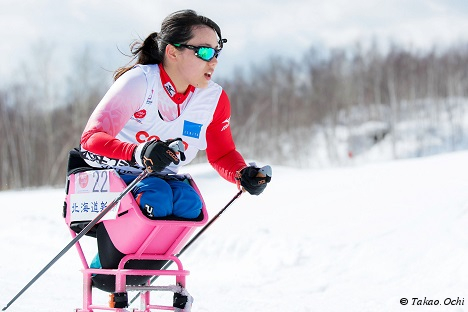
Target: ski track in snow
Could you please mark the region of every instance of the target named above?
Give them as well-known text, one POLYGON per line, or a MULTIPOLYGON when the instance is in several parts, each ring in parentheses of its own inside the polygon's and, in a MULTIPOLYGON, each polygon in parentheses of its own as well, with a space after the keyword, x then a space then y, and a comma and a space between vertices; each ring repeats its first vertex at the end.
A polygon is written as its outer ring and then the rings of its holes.
MULTIPOLYGON (((217 311, 419 311, 468 311, 468 271, 466 261, 468 253, 468 152, 460 152, 424 158, 398 161, 347 168, 319 170, 303 170, 274 166, 272 182, 261 196, 242 195, 180 259, 191 273, 187 280, 187 289, 195 299, 192 312, 217 311), (424 298, 441 301, 439 306, 412 306, 412 298, 424 298), (445 298, 464 299, 464 305, 444 306, 445 298), (400 305, 400 298, 408 298, 409 305, 400 305)), ((1 192, 3 224, 0 228, 0 303, 2 307, 57 254, 64 248, 71 238, 61 215, 64 196, 64 189, 39 189, 1 192)), ((74 247, 53 266, 7 310, 13 312, 70 311, 81 306, 81 264, 74 247)), ((210 215, 215 215, 236 193, 236 188, 223 180, 207 165, 187 166, 202 192, 210 215)), ((81 241, 89 260, 96 251, 94 239, 85 237, 81 241)), ((95 300, 107 301, 107 294, 95 290, 95 300)))

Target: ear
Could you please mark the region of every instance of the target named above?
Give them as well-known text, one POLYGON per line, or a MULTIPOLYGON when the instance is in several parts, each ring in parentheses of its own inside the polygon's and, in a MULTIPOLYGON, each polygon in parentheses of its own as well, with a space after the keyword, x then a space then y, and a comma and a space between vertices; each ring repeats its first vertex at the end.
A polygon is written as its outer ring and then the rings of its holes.
POLYGON ((171 61, 175 61, 178 56, 180 52, 180 51, 176 49, 173 45, 169 44, 168 43, 165 50, 166 58, 171 61))

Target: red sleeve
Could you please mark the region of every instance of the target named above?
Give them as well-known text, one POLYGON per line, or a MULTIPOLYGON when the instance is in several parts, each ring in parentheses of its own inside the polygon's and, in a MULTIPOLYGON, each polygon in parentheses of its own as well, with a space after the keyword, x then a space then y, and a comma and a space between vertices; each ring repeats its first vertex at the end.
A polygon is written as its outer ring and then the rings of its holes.
POLYGON ((236 149, 232 136, 230 126, 230 102, 227 95, 223 90, 221 95, 211 123, 208 127, 206 136, 207 142, 207 147, 206 152, 208 160, 215 170, 225 179, 236 184, 235 177, 237 171, 246 166, 245 161, 241 155, 236 149))
POLYGON ((136 147, 136 144, 129 143, 123 142, 108 134, 104 132, 95 132, 89 131, 84 133, 81 139, 81 145, 86 149, 91 152, 107 157, 115 159, 120 159, 128 161, 132 160, 133 151, 136 147))

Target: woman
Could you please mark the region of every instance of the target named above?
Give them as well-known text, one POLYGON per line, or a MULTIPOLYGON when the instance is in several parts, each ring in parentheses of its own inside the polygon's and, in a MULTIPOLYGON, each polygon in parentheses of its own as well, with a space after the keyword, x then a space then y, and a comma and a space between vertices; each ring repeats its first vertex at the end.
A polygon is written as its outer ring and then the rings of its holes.
POLYGON ((180 167, 192 161, 199 150, 206 150, 207 159, 223 178, 242 187, 251 194, 258 195, 264 190, 271 178, 258 176, 258 167, 248 166, 235 147, 230 130, 230 105, 228 97, 222 88, 211 80, 218 62, 217 58, 227 40, 222 38, 219 26, 211 20, 191 10, 174 12, 164 20, 159 33, 152 33, 140 44, 132 44, 132 50, 136 64, 118 69, 114 74, 115 81, 92 114, 81 137, 81 155, 91 165, 97 167, 110 167, 116 169, 128 184, 144 168, 160 174, 150 176, 138 184, 134 190, 134 194, 143 212, 150 218, 171 215, 187 218, 195 218, 199 215, 202 205, 198 194, 188 185, 180 181, 166 178, 168 174, 177 173, 180 167), (183 142, 183 153, 176 154, 177 150, 173 144, 183 142))

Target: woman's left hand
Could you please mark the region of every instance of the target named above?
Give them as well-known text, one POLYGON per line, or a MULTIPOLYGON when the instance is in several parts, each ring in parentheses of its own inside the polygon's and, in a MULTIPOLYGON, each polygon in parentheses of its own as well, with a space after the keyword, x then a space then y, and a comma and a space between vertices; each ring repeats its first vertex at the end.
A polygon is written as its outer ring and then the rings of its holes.
POLYGON ((240 183, 244 190, 248 192, 252 195, 259 195, 263 192, 267 185, 271 180, 271 175, 272 171, 270 166, 266 166, 261 168, 254 166, 250 166, 245 168, 240 171, 240 183))

